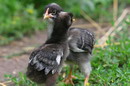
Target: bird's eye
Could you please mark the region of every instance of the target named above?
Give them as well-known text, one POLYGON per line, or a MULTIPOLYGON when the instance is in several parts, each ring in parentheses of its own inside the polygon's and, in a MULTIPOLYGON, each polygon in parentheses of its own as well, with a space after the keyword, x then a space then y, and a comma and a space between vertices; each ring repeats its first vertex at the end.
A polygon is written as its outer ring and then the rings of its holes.
POLYGON ((52 13, 52 15, 55 15, 56 14, 56 10, 55 9, 52 13))

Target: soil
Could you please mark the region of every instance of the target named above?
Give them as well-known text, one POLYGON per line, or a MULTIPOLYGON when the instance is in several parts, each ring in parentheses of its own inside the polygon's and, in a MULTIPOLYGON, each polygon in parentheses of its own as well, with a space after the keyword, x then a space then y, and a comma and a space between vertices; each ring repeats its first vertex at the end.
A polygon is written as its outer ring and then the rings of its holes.
MULTIPOLYGON (((14 41, 8 45, 2 46, 0 46, 0 81, 4 81, 5 80, 4 75, 5 74, 10 74, 17 75, 19 71, 20 72, 25 72, 26 70, 27 65, 29 56, 33 49, 29 49, 32 47, 35 47, 40 45, 44 43, 46 39, 47 32, 45 29, 44 31, 40 31, 34 32, 36 33, 29 37, 24 37, 23 39, 14 41), (25 50, 26 48, 26 52, 21 52, 25 50)), ((82 24, 85 28, 86 26, 87 28, 88 24, 85 20, 80 19, 78 20, 73 24, 74 26, 78 24, 79 26, 80 24, 82 29, 82 24)), ((96 38, 100 38, 103 34, 99 33, 97 29, 93 27, 90 27, 92 28, 88 30, 95 32, 94 33, 96 34, 96 38)), ((107 30, 106 28, 105 32, 107 30)))

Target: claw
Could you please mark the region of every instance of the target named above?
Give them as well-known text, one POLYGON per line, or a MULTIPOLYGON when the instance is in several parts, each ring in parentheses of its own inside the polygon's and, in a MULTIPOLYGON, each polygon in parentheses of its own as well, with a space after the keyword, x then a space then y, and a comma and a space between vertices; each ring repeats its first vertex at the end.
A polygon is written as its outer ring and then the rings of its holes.
POLYGON ((73 78, 74 79, 76 79, 76 77, 72 75, 69 75, 68 77, 63 80, 66 84, 72 84, 70 85, 74 86, 73 78))
POLYGON ((68 76, 66 76, 68 77, 63 80, 66 84, 72 84, 70 85, 74 86, 73 79, 76 79, 76 77, 72 75, 72 69, 70 69, 70 72, 68 76))

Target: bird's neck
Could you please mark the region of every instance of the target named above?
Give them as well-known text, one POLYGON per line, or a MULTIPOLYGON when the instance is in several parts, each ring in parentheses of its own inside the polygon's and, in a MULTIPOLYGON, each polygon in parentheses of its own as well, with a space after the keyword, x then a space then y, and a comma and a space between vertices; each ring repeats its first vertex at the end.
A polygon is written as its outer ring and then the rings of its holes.
POLYGON ((61 24, 60 22, 58 23, 52 23, 48 24, 48 35, 47 39, 46 44, 53 43, 61 43, 66 41, 67 37, 67 30, 68 30, 66 26, 61 24))
POLYGON ((54 25, 53 21, 52 23, 51 21, 49 24, 48 22, 47 31, 47 39, 48 41, 51 37, 53 31, 54 25))

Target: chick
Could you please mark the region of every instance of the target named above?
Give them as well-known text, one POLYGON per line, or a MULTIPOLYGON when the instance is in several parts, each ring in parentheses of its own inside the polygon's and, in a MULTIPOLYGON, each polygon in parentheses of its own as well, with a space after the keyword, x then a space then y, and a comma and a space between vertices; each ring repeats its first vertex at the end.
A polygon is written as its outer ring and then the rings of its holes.
POLYGON ((43 45, 42 45, 31 53, 29 60, 29 61, 26 74, 27 74, 27 77, 34 82, 36 82, 38 84, 45 84, 45 86, 55 86, 56 82, 56 80, 62 68, 64 62, 69 53, 67 38, 67 32, 69 27, 71 26, 72 22, 72 14, 67 12, 61 12, 57 14, 48 13, 50 9, 48 7, 45 13, 44 18, 44 19, 48 19, 46 20, 53 25, 50 29, 51 29, 51 31, 48 36, 50 36, 49 37, 43 45))

